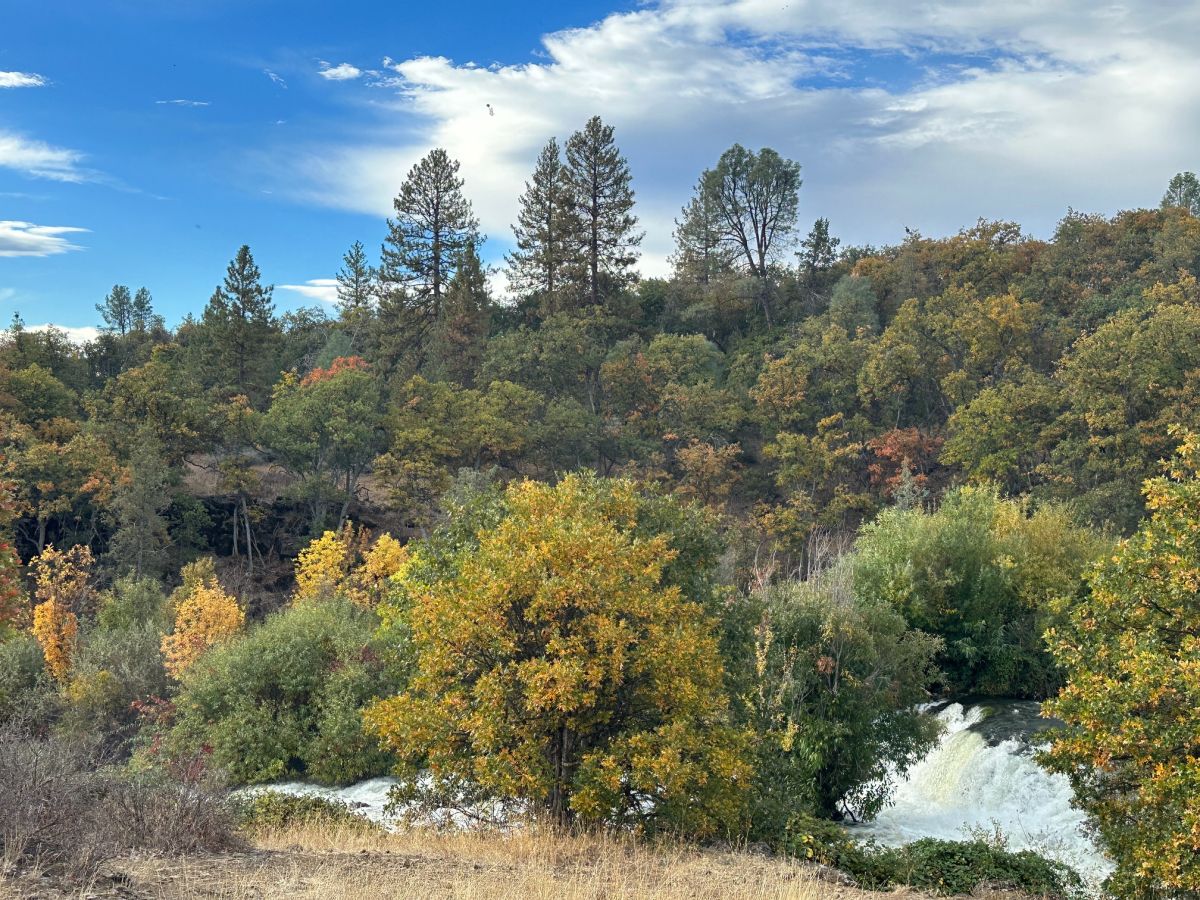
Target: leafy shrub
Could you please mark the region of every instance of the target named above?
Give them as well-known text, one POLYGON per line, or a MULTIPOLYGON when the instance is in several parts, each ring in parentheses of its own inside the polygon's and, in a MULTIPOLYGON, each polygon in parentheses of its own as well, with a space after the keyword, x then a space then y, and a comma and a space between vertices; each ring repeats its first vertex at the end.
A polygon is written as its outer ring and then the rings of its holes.
POLYGON ((210 762, 238 783, 260 783, 291 777, 341 785, 388 771, 390 758, 363 732, 359 710, 374 699, 391 693, 398 686, 372 644, 378 617, 340 598, 285 609, 243 634, 205 653, 185 672, 176 702, 178 718, 158 750, 174 762, 204 752, 210 762))
POLYGON ((37 640, 29 633, 19 632, 0 643, 0 724, 17 720, 36 727, 45 727, 56 716, 60 705, 57 687, 47 672, 41 648, 37 640))
POLYGON ((1057 898, 1082 896, 1082 882, 1077 873, 1066 865, 1049 860, 1032 851, 1009 852, 1001 839, 979 837, 968 841, 950 841, 927 838, 896 848, 857 842, 846 829, 826 820, 800 815, 791 820, 782 839, 775 844, 777 849, 792 856, 832 866, 848 874, 865 890, 882 890, 907 886, 941 895, 971 894, 981 887, 1016 890, 1030 896, 1057 898))
POLYGON ((1044 507, 1031 511, 1024 502, 1001 499, 994 488, 962 488, 947 495, 939 509, 930 513, 919 508, 890 508, 862 530, 855 552, 855 594, 885 600, 901 612, 911 626, 944 639, 944 648, 938 659, 951 691, 996 696, 1048 697, 1062 679, 1046 649, 1041 635, 1055 620, 1060 599, 1079 596, 1083 589, 1083 573, 1103 552, 1108 543, 1092 532, 1075 526, 1062 508, 1044 507))
POLYGON ((253 793, 242 797, 237 802, 239 824, 242 829, 251 833, 281 830, 302 825, 319 825, 324 827, 362 831, 378 831, 381 827, 353 811, 343 802, 315 795, 294 795, 272 790, 257 790, 253 793))
POLYGON ((1034 897, 1062 898, 1082 895, 1082 883, 1077 873, 1066 865, 1049 860, 1032 851, 1011 852, 991 841, 951 841, 925 838, 898 848, 867 847, 839 857, 837 865, 852 875, 863 888, 879 890, 904 885, 942 895, 969 894, 981 886, 1017 890, 1034 897))
POLYGON ((100 604, 96 624, 99 629, 109 632, 130 629, 145 625, 151 625, 161 632, 168 628, 170 621, 167 599, 159 583, 153 579, 129 575, 116 580, 111 589, 103 592, 99 599, 100 604))
POLYGON ((926 697, 925 686, 938 675, 933 661, 941 646, 940 640, 907 627, 902 615, 883 599, 854 597, 849 567, 843 562, 808 580, 777 583, 755 597, 762 608, 754 652, 757 676, 752 705, 758 740, 758 775, 754 809, 754 838, 769 840, 794 814, 807 812, 834 817, 848 802, 860 816, 873 817, 887 800, 894 782, 935 743, 936 722, 914 708, 926 697))

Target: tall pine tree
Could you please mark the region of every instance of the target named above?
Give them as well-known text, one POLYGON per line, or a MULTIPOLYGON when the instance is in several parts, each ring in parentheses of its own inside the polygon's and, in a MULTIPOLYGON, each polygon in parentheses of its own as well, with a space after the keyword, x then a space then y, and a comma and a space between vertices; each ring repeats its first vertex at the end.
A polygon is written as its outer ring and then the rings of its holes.
POLYGON ((674 234, 676 250, 672 260, 677 278, 707 286, 713 278, 731 271, 734 252, 722 239, 718 208, 703 175, 697 183, 693 197, 681 212, 681 218, 676 220, 674 234))
POLYGON ((343 265, 336 275, 338 304, 341 319, 350 336, 351 353, 357 352, 365 330, 371 318, 376 289, 376 272, 369 263, 362 242, 356 241, 343 257, 343 265))
POLYGON ((273 286, 262 286, 259 270, 247 245, 242 245, 228 266, 223 285, 217 287, 203 313, 203 323, 209 333, 210 345, 219 385, 247 397, 257 405, 265 401, 272 381, 271 373, 277 329, 272 298, 273 286))
POLYGON ((573 134, 567 143, 565 171, 570 201, 571 248, 574 252, 571 269, 583 305, 599 306, 637 280, 633 268, 639 256, 638 248, 644 234, 636 230, 637 218, 633 215, 634 197, 628 164, 615 144, 612 126, 605 125, 598 116, 590 119, 583 129, 573 134))
POLYGON ((468 246, 479 242, 478 224, 470 203, 463 194, 458 161, 451 159, 444 149, 436 148, 428 154, 410 170, 394 202, 395 218, 388 220, 389 233, 382 247, 381 288, 398 311, 404 349, 415 356, 417 366, 423 361, 429 332, 439 318, 443 298, 459 260, 468 246))
POLYGON ((543 317, 561 311, 564 270, 568 256, 567 241, 573 230, 570 223, 570 208, 566 175, 557 141, 553 137, 541 150, 533 173, 519 202, 518 222, 513 227, 517 248, 507 256, 509 288, 515 294, 534 301, 543 317))
POLYGON ((105 323, 105 329, 123 336, 131 330, 133 314, 133 300, 128 287, 119 284, 114 286, 101 304, 97 304, 96 308, 105 323))
POLYGON ((435 327, 430 349, 430 371, 436 378, 454 381, 466 387, 471 387, 479 370, 491 324, 492 302, 489 295, 485 269, 474 247, 469 244, 460 259, 444 300, 441 315, 435 327))

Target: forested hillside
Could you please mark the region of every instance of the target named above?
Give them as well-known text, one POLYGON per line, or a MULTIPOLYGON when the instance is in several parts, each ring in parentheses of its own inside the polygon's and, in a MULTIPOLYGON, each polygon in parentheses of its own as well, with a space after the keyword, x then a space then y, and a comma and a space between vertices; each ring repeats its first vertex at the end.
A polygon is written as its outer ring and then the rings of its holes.
MULTIPOLYGON (((98 300, 101 337, 82 346, 14 320, 0 342, 0 468, 5 485, 0 718, 25 717, 38 731, 87 732, 138 766, 185 772, 199 760, 243 783, 301 776, 337 784, 393 770, 409 775, 410 800, 431 811, 456 801, 541 804, 553 818, 699 835, 735 834, 803 851, 820 818, 869 817, 887 801, 889 779, 922 755, 935 736, 915 705, 935 695, 1052 696, 1087 660, 1089 604, 1123 587, 1091 570, 1149 514, 1143 486, 1200 426, 1200 182, 1178 175, 1159 206, 1102 216, 1068 210, 1049 239, 1029 237, 1017 223, 984 221, 944 239, 909 231, 888 247, 842 245, 834 211, 808 224, 799 163, 734 144, 681 200, 670 278, 640 278, 636 182, 609 126, 594 117, 563 142, 547 142, 522 190, 503 298, 493 296, 470 192, 454 159, 435 148, 408 172, 389 220, 347 250, 337 275, 338 305, 281 312, 249 246, 240 247, 197 312, 168 329, 136 271, 98 300)), ((1097 681, 1080 681, 1055 709, 1071 722, 1087 721, 1097 681)), ((1182 852, 1156 883, 1197 886, 1196 865, 1182 852)), ((1146 842, 1195 841, 1195 829, 1166 823, 1146 842)), ((1073 763, 1103 762, 1106 749, 1077 745, 1073 763)), ((1162 485, 1148 495, 1158 515, 1174 495, 1162 485)), ((1177 788, 1174 796, 1195 820, 1194 794, 1177 788)))

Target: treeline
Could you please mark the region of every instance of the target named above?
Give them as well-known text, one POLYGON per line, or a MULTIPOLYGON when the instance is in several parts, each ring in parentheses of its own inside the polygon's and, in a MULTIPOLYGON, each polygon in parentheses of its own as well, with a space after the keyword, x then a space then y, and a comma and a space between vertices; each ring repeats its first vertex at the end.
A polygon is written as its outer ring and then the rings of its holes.
MULTIPOLYGON (((610 128, 595 117, 563 144, 547 143, 521 196, 506 301, 490 296, 478 225, 456 162, 435 149, 408 173, 376 262, 358 242, 343 257, 336 312, 309 308, 279 315, 249 248, 241 246, 202 312, 168 331, 147 290, 115 286, 98 306, 104 332, 85 346, 14 323, 0 344, 0 456, 7 485, 0 564, 0 719, 23 719, 42 732, 85 734, 145 766, 187 777, 212 767, 243 783, 298 776, 339 783, 391 770, 406 774, 414 809, 539 809, 556 820, 753 839, 803 854, 823 818, 875 814, 891 785, 936 739, 916 704, 932 695, 1052 696, 1069 683, 1057 709, 1077 724, 1098 694, 1074 676, 1115 657, 1081 651, 1159 609, 1091 571, 1099 558, 1162 575, 1168 550, 1111 548, 1147 515, 1142 485, 1200 423, 1200 183, 1187 172, 1173 179, 1161 207, 1102 217, 1068 212, 1049 241, 1030 239, 1013 223, 985 222, 944 240, 911 233, 895 247, 841 247, 826 219, 799 227, 800 167, 769 149, 730 148, 699 179, 677 222, 671 278, 637 279, 639 231, 631 173, 610 128)), ((1080 792, 1119 835, 1120 817, 1106 808, 1105 750, 1080 741, 1059 748, 1080 792)), ((1164 498, 1187 504, 1160 485, 1139 540, 1165 527, 1164 498)), ((1125 856, 1178 835, 1166 824, 1125 856)))

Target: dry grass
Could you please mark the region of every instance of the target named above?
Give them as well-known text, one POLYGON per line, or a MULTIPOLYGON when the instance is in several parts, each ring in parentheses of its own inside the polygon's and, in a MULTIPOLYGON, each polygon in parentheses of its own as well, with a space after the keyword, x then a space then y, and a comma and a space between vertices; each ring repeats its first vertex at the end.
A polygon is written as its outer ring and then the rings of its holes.
POLYGON ((806 900, 824 897, 860 898, 867 895, 842 885, 818 880, 812 871, 794 862, 742 853, 706 851, 670 846, 651 847, 601 835, 568 837, 527 832, 504 835, 469 833, 443 834, 415 831, 387 835, 316 828, 298 828, 258 837, 256 853, 174 860, 147 860, 125 865, 140 896, 168 898, 201 897, 262 900, 266 898, 438 898, 506 900, 665 900, 669 898, 720 898, 724 900, 806 900))

